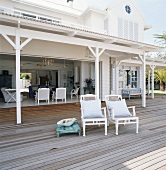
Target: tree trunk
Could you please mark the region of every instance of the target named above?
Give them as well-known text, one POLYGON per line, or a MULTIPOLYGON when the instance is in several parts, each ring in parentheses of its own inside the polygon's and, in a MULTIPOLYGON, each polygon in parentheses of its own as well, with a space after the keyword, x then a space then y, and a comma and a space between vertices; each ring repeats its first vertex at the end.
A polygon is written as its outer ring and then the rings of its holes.
POLYGON ((160 91, 164 91, 164 86, 162 81, 160 81, 160 91))

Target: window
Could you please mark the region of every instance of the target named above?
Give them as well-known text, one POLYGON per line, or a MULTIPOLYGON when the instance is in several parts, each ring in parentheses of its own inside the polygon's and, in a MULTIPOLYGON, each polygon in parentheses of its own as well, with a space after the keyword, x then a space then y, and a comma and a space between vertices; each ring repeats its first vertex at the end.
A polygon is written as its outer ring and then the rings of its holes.
POLYGON ((131 71, 131 88, 137 88, 137 71, 131 71))
POLYGON ((133 70, 123 69, 119 69, 119 88, 128 88, 126 87, 131 88, 137 88, 138 86, 138 79, 137 75, 138 75, 137 71, 133 70))
POLYGON ((125 7, 125 11, 129 14, 131 13, 131 9, 130 6, 126 5, 125 7))

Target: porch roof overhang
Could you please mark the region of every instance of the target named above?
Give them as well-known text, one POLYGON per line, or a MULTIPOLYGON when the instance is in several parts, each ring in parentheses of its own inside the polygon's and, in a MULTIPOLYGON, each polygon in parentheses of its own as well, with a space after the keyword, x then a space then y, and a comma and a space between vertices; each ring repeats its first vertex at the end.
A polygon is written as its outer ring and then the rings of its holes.
MULTIPOLYGON (((146 57, 146 68, 147 70, 152 69, 149 67, 153 65, 157 67, 154 68, 159 70, 162 69, 166 69, 166 61, 165 59, 161 59, 155 58, 146 57)), ((126 63, 131 64, 131 63, 136 66, 141 65, 142 65, 142 63, 137 57, 132 59, 123 60, 123 63, 126 63)))
POLYGON ((89 46, 93 48, 97 47, 102 49, 106 49, 104 53, 111 57, 118 58, 118 60, 122 60, 140 55, 144 55, 144 53, 149 52, 157 52, 165 50, 163 49, 165 48, 161 47, 144 43, 128 40, 108 35, 104 33, 93 31, 91 31, 87 29, 79 28, 75 26, 71 26, 63 24, 55 23, 43 22, 31 19, 29 19, 25 17, 20 17, 13 15, 5 13, 1 13, 0 15, 1 23, 0 34, 5 34, 11 36, 15 36, 15 32, 18 27, 18 21, 20 24, 20 36, 22 37, 48 41, 68 44, 81 46, 85 46, 85 47, 89 46))

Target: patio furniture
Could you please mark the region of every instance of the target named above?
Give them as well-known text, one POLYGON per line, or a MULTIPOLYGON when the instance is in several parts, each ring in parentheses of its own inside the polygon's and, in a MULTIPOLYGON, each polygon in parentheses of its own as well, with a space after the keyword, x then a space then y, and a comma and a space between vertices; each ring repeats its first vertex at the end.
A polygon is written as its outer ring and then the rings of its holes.
POLYGON ((38 105, 40 100, 46 100, 49 104, 50 93, 50 89, 48 88, 39 88, 37 92, 36 91, 35 99, 36 103, 38 100, 38 105))
POLYGON ((112 95, 106 95, 105 98, 107 101, 117 101, 122 100, 122 96, 120 95, 116 95, 112 94, 114 95, 110 94, 112 95))
POLYGON ((71 94, 70 92, 71 96, 71 100, 72 99, 74 95, 78 98, 78 94, 80 87, 79 87, 75 89, 72 89, 71 94))
POLYGON ((79 123, 75 122, 70 126, 64 126, 61 124, 57 124, 56 127, 56 136, 59 137, 61 133, 62 134, 75 133, 78 133, 79 137, 81 134, 81 129, 78 124, 79 123))
POLYGON ((54 91, 53 90, 52 101, 56 100, 56 104, 57 102, 57 100, 60 99, 63 101, 64 100, 66 104, 66 88, 56 88, 56 92, 54 91))
POLYGON ((138 89, 128 88, 126 89, 122 89, 122 97, 124 98, 126 95, 129 99, 130 101, 130 97, 133 96, 140 96, 141 98, 142 94, 142 89, 140 88, 138 89))
MULTIPOLYGON (((118 126, 121 124, 125 125, 128 124, 136 124, 136 133, 138 133, 139 119, 140 118, 136 117, 135 106, 133 106, 127 107, 125 100, 125 99, 120 100, 116 101, 109 101, 108 98, 109 97, 108 94, 105 98, 107 110, 108 112, 108 121, 110 121, 114 123, 115 124, 116 132, 115 134, 118 135, 118 126), (132 112, 128 112, 130 111, 127 109, 132 109, 132 112)), ((109 123, 108 124, 109 126, 109 123)))
MULTIPOLYGON (((4 97, 5 102, 8 103, 12 102, 16 102, 16 89, 8 89, 4 87, 5 88, 1 88, 1 91, 4 97)), ((20 95, 20 101, 23 101, 23 95, 20 95)))
POLYGON ((106 112, 106 108, 101 108, 101 102, 98 98, 97 95, 88 94, 86 95, 81 95, 81 101, 80 99, 81 107, 81 117, 83 129, 83 136, 85 136, 85 131, 86 125, 99 125, 99 126, 103 124, 104 126, 105 124, 105 135, 107 135, 107 121, 106 112))

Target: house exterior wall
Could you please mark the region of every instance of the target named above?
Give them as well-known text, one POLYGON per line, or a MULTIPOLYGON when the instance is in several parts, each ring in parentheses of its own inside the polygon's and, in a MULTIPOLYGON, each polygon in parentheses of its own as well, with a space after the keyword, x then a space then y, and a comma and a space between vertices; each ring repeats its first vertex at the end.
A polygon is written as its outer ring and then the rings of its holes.
MULTIPOLYGON (((17 9, 24 10, 28 12, 35 11, 36 14, 44 15, 50 17, 54 17, 61 20, 67 21, 71 23, 78 23, 76 24, 83 23, 85 26, 89 26, 95 29, 102 29, 100 30, 106 29, 110 35, 114 36, 142 42, 143 40, 144 24, 144 20, 142 16, 131 0, 121 1, 118 0, 116 4, 107 10, 107 15, 91 10, 90 10, 84 15, 82 20, 78 17, 81 15, 70 15, 66 12, 63 13, 57 10, 53 11, 47 9, 43 10, 43 9, 36 6, 28 6, 11 1, 7 0, 2 0, 2 5, 17 9), (125 5, 129 5, 131 8, 131 14, 126 13, 125 9, 125 5), (134 32, 134 24, 138 24, 138 35, 135 35, 134 32), (119 22, 123 23, 122 24, 122 28, 119 27, 119 22), (130 36, 130 31, 134 34, 131 35, 130 36), (122 30, 122 33, 119 31, 122 30), (128 28, 132 27, 132 29, 128 28)), ((70 59, 83 60, 85 59, 85 47, 73 45, 69 45, 64 43, 60 43, 44 41, 34 40, 34 39, 25 46, 21 52, 21 56, 22 55, 41 57, 50 57, 70 59)), ((111 89, 111 94, 115 93, 115 67, 112 61, 110 65, 110 57, 103 55, 100 58, 101 65, 100 70, 101 77, 100 82, 101 87, 100 90, 101 98, 103 101, 106 94, 110 94, 110 87, 111 89)), ((84 83, 85 78, 94 77, 92 63, 90 65, 88 61, 82 61, 78 64, 73 65, 75 66, 79 66, 80 70, 80 86, 83 87, 85 86, 85 81, 84 83)), ((13 54, 15 53, 12 46, 0 35, 0 42, 2 42, 0 49, 0 53, 4 53, 13 54)), ((138 69, 138 76, 140 77, 138 81, 138 86, 142 87, 142 75, 140 66, 133 66, 133 69, 138 69)), ((126 67, 130 67, 131 65, 126 63, 122 66, 126 67)), ((81 88, 81 94, 83 94, 83 88, 81 88)), ((14 67, 10 72, 14 71, 14 67)), ((119 93, 121 93, 121 89, 119 89, 119 93)), ((111 59, 113 62, 113 56, 111 59)), ((62 82, 58 84, 63 84, 62 82)))
POLYGON ((83 18, 83 24, 90 27, 95 30, 95 29, 100 30, 104 30, 104 19, 105 15, 101 13, 96 12, 98 11, 94 11, 90 9, 89 9, 89 11, 84 14, 82 18, 83 18))
POLYGON ((83 24, 87 26, 91 26, 92 24, 92 16, 91 12, 86 13, 82 18, 83 22, 83 24))
POLYGON ((92 26, 91 24, 92 27, 97 29, 104 30, 104 15, 96 12, 92 12, 92 16, 91 14, 92 18, 92 26))
POLYGON ((110 35, 118 37, 125 38, 131 40, 140 41, 138 42, 143 42, 144 30, 144 20, 142 16, 131 0, 126 0, 128 1, 119 1, 116 3, 109 9, 109 8, 107 9, 108 13, 107 17, 105 18, 108 18, 108 26, 107 30, 108 30, 110 35), (129 5, 131 9, 131 13, 129 15, 125 10, 125 6, 128 5, 129 5))
MULTIPOLYGON (((59 10, 58 7, 58 6, 53 9, 48 8, 41 5, 37 5, 37 3, 35 6, 35 3, 31 3, 31 2, 24 4, 25 3, 20 3, 9 0, 1 0, 1 5, 4 6, 18 10, 23 11, 40 15, 44 16, 61 20, 66 21, 70 23, 75 23, 80 24, 80 22, 78 18, 79 15, 78 14, 74 14, 64 11, 59 10)), ((73 10, 74 12, 74 9, 73 10)))

